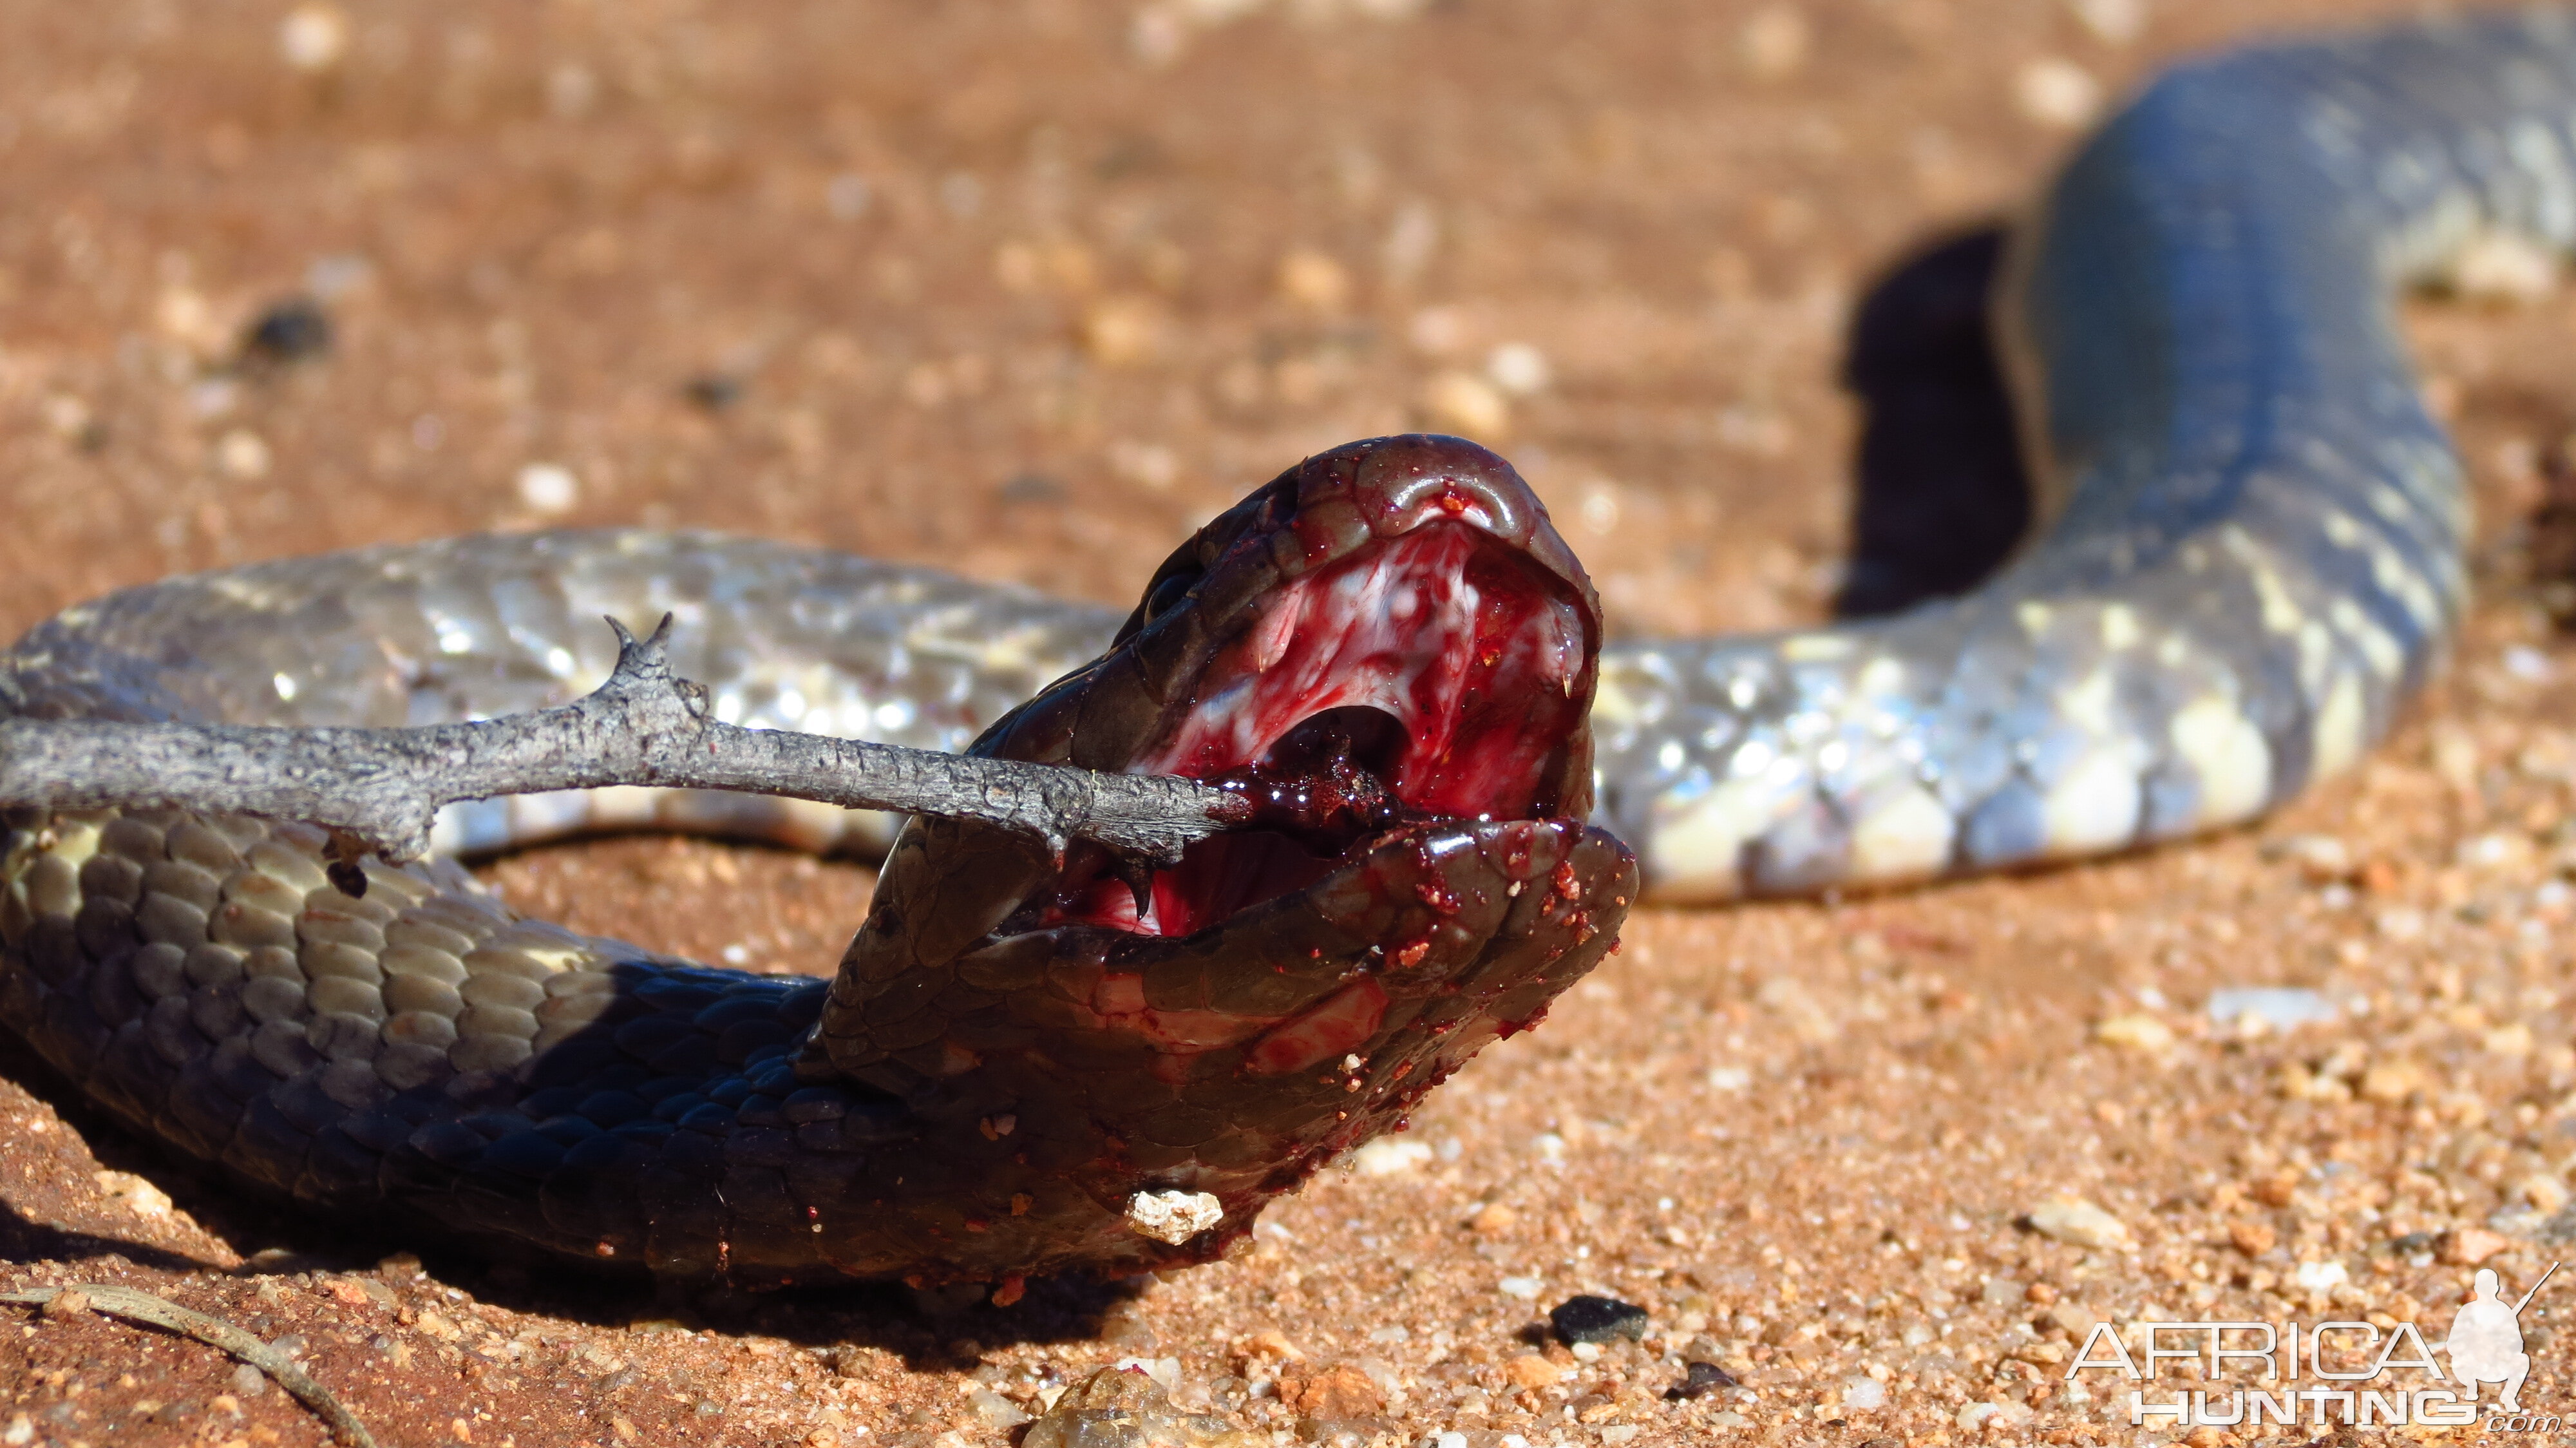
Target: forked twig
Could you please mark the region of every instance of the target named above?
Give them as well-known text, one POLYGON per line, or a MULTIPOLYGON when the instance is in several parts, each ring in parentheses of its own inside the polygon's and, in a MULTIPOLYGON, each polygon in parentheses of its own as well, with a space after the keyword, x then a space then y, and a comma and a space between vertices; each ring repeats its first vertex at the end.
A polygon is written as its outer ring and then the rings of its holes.
POLYGON ((94 720, 0 719, 0 804, 59 809, 126 807, 245 813, 321 824, 396 862, 426 855, 436 811, 445 803, 555 790, 634 785, 760 793, 842 806, 977 820, 1020 830, 1060 851, 1069 839, 1090 839, 1123 856, 1169 863, 1186 845, 1248 818, 1252 807, 1240 796, 1178 777, 1112 774, 726 724, 711 717, 703 687, 673 675, 665 652, 672 621, 669 616, 642 642, 612 618, 621 649, 614 672, 596 691, 565 706, 483 720, 412 728, 215 726, 94 720))

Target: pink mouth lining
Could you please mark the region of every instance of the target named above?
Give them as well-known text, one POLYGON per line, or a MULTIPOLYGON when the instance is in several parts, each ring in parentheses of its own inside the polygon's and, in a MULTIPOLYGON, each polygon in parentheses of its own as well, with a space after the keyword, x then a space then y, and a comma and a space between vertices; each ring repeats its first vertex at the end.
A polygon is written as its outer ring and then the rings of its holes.
MULTIPOLYGON (((1166 738, 1132 762, 1131 770, 1210 779, 1271 768, 1260 781, 1275 793, 1280 770, 1308 766, 1272 755, 1298 726, 1336 709, 1378 710, 1402 730, 1390 757, 1367 761, 1386 793, 1414 818, 1526 818, 1548 802, 1537 798, 1550 758, 1582 719, 1576 701, 1588 638, 1566 585, 1481 528, 1437 519, 1285 584, 1203 671, 1195 701, 1166 738)), ((1322 831, 1350 836, 1325 842, 1256 828, 1193 845, 1181 864, 1154 874, 1149 908, 1140 916, 1128 886, 1107 877, 1075 884, 1046 912, 1047 924, 1088 923, 1148 935, 1181 936, 1311 883, 1357 854, 1378 829, 1335 823, 1322 831), (1316 843, 1339 844, 1337 853, 1317 854, 1316 843)), ((1312 780, 1318 795, 1334 795, 1353 770, 1340 760, 1337 781, 1312 780)))

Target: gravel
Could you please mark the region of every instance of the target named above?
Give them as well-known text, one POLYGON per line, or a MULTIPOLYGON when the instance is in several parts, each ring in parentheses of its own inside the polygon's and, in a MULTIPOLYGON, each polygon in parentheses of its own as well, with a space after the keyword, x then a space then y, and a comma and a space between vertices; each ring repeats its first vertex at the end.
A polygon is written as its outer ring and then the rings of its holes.
POLYGON ((2339 1014, 2331 1002, 2316 990, 2302 987, 2230 987, 2212 991, 2207 1002, 2207 1013, 2213 1021, 2226 1026, 2242 1028, 2250 1022, 2266 1029, 2285 1032, 2304 1025, 2334 1021, 2339 1014))

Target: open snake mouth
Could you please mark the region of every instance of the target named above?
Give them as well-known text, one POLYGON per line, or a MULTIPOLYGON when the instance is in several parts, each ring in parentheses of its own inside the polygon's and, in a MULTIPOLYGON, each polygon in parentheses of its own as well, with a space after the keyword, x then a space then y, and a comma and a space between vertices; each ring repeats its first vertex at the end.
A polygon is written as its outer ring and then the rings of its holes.
POLYGON ((1637 883, 1633 855, 1587 822, 1600 609, 1584 573, 1524 481, 1493 453, 1457 438, 1407 436, 1359 442, 1307 459, 1208 524, 1164 563, 1110 649, 998 722, 974 747, 993 756, 1195 777, 1253 799, 1251 819, 1148 871, 1079 844, 1062 853, 1001 827, 925 817, 906 826, 816 1032, 835 1069, 944 1127, 914 1142, 905 1179, 936 1157, 974 1163, 975 1200, 913 1258, 965 1276, 1053 1263, 1170 1265, 1220 1254, 1266 1202, 1356 1143, 1398 1126, 1421 1097, 1489 1042, 1529 1026, 1609 950, 1637 883), (1136 1194, 1173 1192, 1220 1204, 1222 1222, 1174 1241, 1130 1222, 1136 1194))
MULTIPOLYGON (((1192 776, 1243 793, 1258 805, 1254 825, 1195 843, 1179 863, 1141 880, 1110 873, 1097 855, 1073 862, 1032 925, 1090 924, 1150 936, 1181 936, 1305 887, 1377 849, 1395 832, 1444 822, 1514 820, 1555 812, 1553 770, 1586 711, 1589 630, 1578 585, 1472 521, 1435 514, 1404 533, 1370 541, 1323 566, 1275 585, 1208 661, 1175 718, 1127 765, 1131 771, 1192 776)), ((1453 496, 1431 507, 1464 514, 1474 501, 1453 496)))

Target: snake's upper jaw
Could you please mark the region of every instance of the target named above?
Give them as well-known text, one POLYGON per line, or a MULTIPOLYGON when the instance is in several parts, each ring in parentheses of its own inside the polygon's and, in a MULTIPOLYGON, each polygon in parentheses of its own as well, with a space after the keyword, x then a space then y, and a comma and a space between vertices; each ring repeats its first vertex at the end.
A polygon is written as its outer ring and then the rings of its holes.
POLYGON ((992 754, 1212 779, 1260 803, 1254 824, 1201 843, 1139 891, 1096 853, 1077 848, 1062 865, 999 830, 919 820, 898 844, 821 1026, 822 1051, 840 1072, 901 1095, 925 1123, 923 1177, 983 1203, 982 1227, 921 1249, 966 1274, 1201 1260, 1247 1229, 1254 1211, 1345 1148, 1385 1129, 1485 1042, 1526 1025, 1608 950, 1638 883, 1632 855, 1583 821, 1590 804, 1590 706, 1600 634, 1598 599, 1533 495, 1502 459, 1456 438, 1398 438, 1350 445, 1307 461, 1208 526, 1166 564, 1111 652, 1006 718, 977 747, 992 754), (1221 1225, 1175 1246, 1130 1231, 1123 1212, 1134 1193, 1167 1190, 1210 1194, 1226 1213, 1221 1225), (1008 1139, 937 1124, 1010 1120, 1008 1139))

